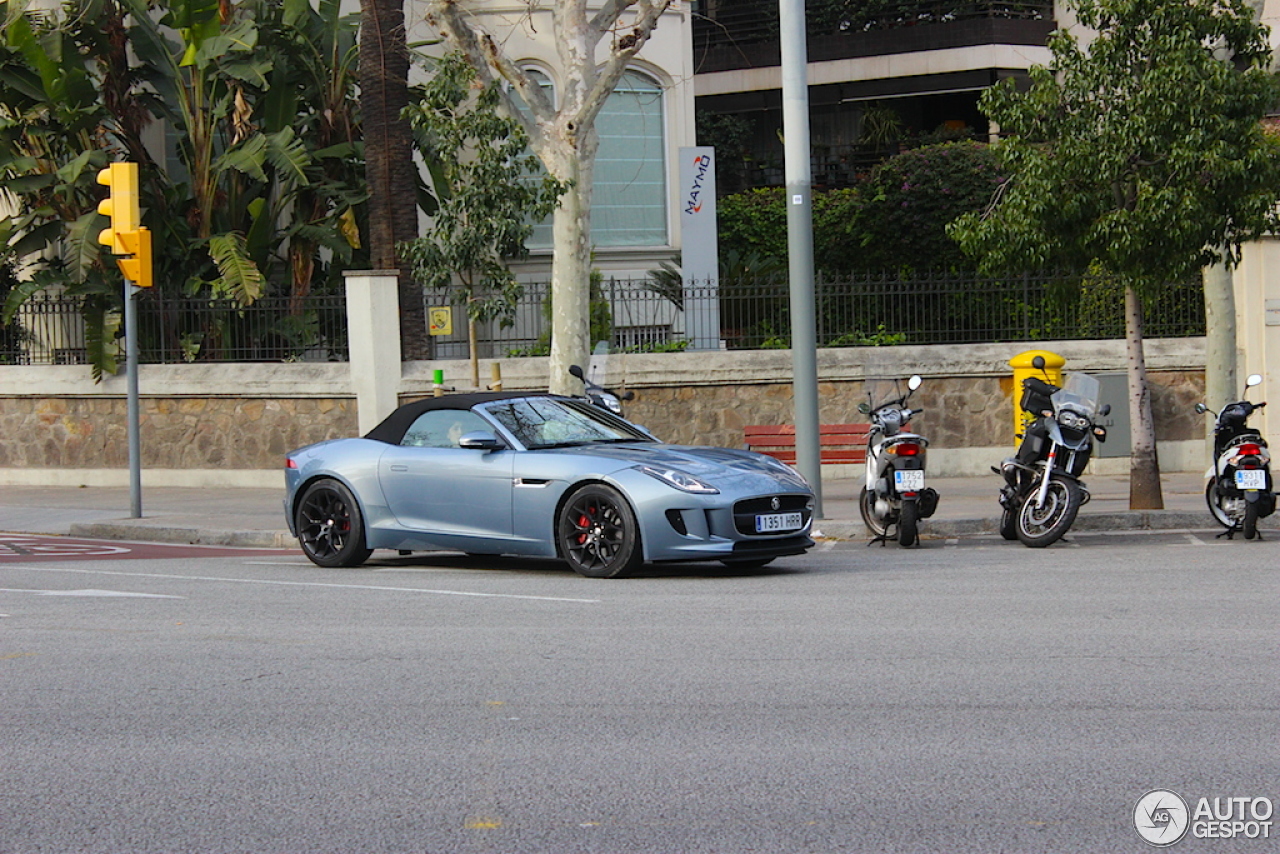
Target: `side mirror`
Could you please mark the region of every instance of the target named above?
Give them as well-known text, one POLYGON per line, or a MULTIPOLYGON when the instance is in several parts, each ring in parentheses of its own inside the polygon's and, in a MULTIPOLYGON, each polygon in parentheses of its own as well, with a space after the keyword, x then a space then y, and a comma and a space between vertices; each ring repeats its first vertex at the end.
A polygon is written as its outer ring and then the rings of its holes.
POLYGON ((857 408, 858 412, 865 415, 870 414, 871 410, 869 403, 864 402, 859 404, 857 408))
POLYGON ((490 451, 501 450, 507 446, 494 434, 482 431, 466 433, 458 439, 460 448, 490 451))
POLYGON ((577 379, 585 381, 583 369, 575 364, 569 366, 569 373, 577 379))
POLYGON ((1207 407, 1202 403, 1197 403, 1194 407, 1194 411, 1198 414, 1203 414, 1207 411, 1207 407))
POLYGON ((1247 377, 1245 387, 1248 388, 1261 384, 1262 380, 1262 376, 1258 374, 1252 374, 1247 377))
POLYGON ((1109 415, 1111 411, 1111 404, 1104 404, 1099 411, 1099 416, 1105 417, 1109 415))
POLYGON ((635 399, 635 395, 634 391, 629 390, 619 396, 620 400, 625 401, 630 401, 635 399))
POLYGON ((1042 356, 1036 355, 1038 356, 1033 357, 1032 363, 1033 367, 1039 370, 1044 370, 1046 363, 1042 356))
POLYGON ((922 382, 920 375, 912 375, 908 381, 908 388, 913 391, 919 388, 922 382))

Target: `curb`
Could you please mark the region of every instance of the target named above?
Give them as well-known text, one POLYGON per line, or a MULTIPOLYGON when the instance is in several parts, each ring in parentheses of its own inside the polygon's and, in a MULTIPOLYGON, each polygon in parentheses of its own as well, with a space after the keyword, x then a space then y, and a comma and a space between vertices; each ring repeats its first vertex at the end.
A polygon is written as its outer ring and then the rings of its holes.
MULTIPOLYGON (((1207 514, 1173 511, 1127 511, 1123 512, 1087 514, 1078 516, 1071 530, 1075 531, 1170 530, 1201 530, 1222 531, 1207 514)), ((920 524, 920 537, 927 539, 952 538, 991 534, 998 534, 999 518, 992 518, 931 521, 923 519, 920 524)), ((820 538, 830 540, 854 540, 869 539, 870 535, 863 524, 819 519, 815 526, 820 533, 820 538)), ((1280 531, 1273 517, 1260 523, 1259 528, 1264 531, 1280 531)))
POLYGON ((70 526, 69 536, 90 539, 119 540, 142 540, 159 543, 219 546, 228 547, 280 549, 288 549, 296 546, 296 539, 286 531, 232 531, 149 524, 136 524, 103 522, 99 523, 77 523, 70 526))

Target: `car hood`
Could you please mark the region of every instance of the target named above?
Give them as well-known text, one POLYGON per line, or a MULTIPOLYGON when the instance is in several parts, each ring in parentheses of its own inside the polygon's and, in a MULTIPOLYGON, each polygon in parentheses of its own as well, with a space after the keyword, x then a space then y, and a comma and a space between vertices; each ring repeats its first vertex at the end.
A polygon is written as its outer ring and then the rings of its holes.
POLYGON ((807 492, 811 489, 798 473, 770 458, 750 451, 736 449, 638 442, 622 444, 588 445, 552 449, 548 452, 599 458, 602 462, 612 460, 621 468, 639 464, 677 469, 721 488, 736 488, 750 491, 775 492, 782 488, 807 492))

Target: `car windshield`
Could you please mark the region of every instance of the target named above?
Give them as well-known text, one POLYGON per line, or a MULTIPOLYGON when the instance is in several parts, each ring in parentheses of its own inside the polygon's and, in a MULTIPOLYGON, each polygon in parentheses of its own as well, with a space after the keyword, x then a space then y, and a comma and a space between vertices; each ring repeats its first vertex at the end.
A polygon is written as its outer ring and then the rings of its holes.
POLYGON ((589 404, 579 401, 554 398, 525 398, 494 402, 483 407, 484 411, 496 420, 528 449, 540 449, 588 444, 643 441, 649 442, 653 440, 626 422, 589 404))
POLYGON ((1090 375, 1078 372, 1071 372, 1063 388, 1051 395, 1055 413, 1065 409, 1070 409, 1093 421, 1097 410, 1100 384, 1098 380, 1090 375))

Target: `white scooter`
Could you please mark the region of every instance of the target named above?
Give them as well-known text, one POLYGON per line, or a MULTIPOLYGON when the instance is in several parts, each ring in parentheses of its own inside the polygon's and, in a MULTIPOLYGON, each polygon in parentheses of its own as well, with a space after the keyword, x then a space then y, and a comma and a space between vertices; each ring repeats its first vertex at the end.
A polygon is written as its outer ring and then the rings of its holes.
POLYGON ((871 541, 883 544, 891 538, 890 531, 896 525, 896 538, 901 546, 918 545, 918 521, 934 514, 938 499, 936 490, 925 487, 926 438, 905 429, 911 417, 923 410, 907 408, 906 401, 921 384, 921 378, 915 374, 908 381, 908 393, 877 405, 869 401, 858 406, 859 412, 870 416, 872 425, 868 440, 865 463, 865 484, 860 493, 859 506, 864 523, 874 536, 871 541))

